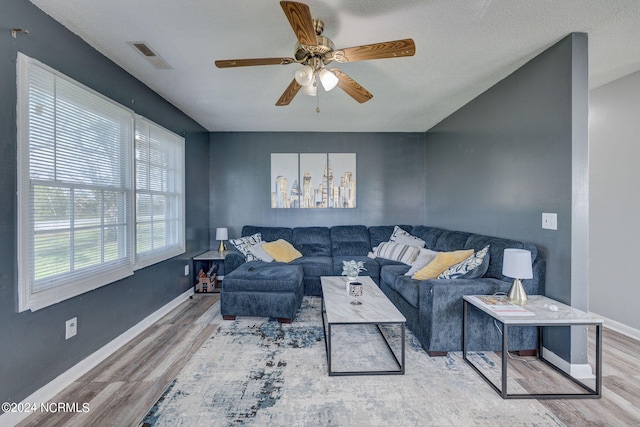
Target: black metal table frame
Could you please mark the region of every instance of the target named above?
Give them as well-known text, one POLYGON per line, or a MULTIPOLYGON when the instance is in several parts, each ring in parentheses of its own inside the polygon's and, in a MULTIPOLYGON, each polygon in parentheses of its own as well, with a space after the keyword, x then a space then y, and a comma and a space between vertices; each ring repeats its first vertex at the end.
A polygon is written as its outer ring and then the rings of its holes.
POLYGON ((388 349, 398 366, 398 370, 363 371, 332 371, 331 343, 331 329, 332 325, 370 325, 370 322, 351 322, 329 323, 326 319, 326 312, 323 297, 322 302, 322 307, 323 327, 325 339, 325 345, 327 356, 328 372, 329 376, 346 376, 369 375, 403 375, 405 372, 405 322, 387 322, 375 323, 388 349), (399 361, 381 328, 384 324, 395 325, 400 325, 401 329, 401 357, 399 361))
MULTIPOLYGON (((602 324, 597 322, 582 322, 578 324, 569 322, 565 323, 541 323, 534 325, 530 323, 514 323, 506 324, 496 317, 490 316, 503 325, 501 356, 501 389, 497 386, 475 365, 467 357, 467 315, 469 302, 463 299, 463 359, 504 399, 596 399, 601 397, 602 390, 602 324), (508 330, 509 326, 536 326, 538 331, 538 358, 552 368, 584 389, 587 393, 542 393, 520 394, 509 394, 507 390, 508 358, 506 354, 508 350, 508 330), (543 327, 556 326, 596 326, 595 349, 595 390, 551 363, 542 356, 543 340, 543 327)), ((478 309, 478 311, 488 315, 488 313, 478 309)))

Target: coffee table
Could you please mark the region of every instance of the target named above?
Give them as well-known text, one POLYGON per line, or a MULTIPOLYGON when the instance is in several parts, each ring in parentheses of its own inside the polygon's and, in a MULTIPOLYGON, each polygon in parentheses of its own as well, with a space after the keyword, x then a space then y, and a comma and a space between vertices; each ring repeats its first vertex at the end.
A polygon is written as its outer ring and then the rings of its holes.
POLYGON ((370 277, 366 276, 359 277, 357 281, 363 283, 363 295, 357 299, 363 303, 359 305, 351 305, 353 298, 348 295, 347 288, 347 278, 343 276, 322 276, 321 281, 323 296, 323 302, 322 311, 329 376, 362 375, 403 375, 405 368, 405 325, 406 319, 373 281, 370 277), (374 324, 383 338, 389 352, 392 356, 398 369, 335 371, 332 366, 332 328, 337 325, 356 326, 374 324), (397 356, 382 328, 383 325, 397 325, 400 329, 400 357, 397 356))

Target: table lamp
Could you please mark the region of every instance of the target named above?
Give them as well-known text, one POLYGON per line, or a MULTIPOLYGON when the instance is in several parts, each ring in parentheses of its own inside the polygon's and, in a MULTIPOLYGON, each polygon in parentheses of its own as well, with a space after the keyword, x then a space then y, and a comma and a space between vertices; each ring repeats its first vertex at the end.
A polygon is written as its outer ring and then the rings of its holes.
POLYGON ((513 278, 514 282, 507 294, 508 299, 512 303, 520 305, 526 305, 528 299, 524 288, 520 279, 529 279, 533 278, 532 270, 531 251, 520 249, 508 248, 504 250, 502 274, 507 277, 513 278))
POLYGON ((216 240, 220 240, 220 244, 218 249, 219 253, 225 251, 226 249, 224 242, 226 240, 228 240, 228 229, 226 228, 216 228, 216 240))

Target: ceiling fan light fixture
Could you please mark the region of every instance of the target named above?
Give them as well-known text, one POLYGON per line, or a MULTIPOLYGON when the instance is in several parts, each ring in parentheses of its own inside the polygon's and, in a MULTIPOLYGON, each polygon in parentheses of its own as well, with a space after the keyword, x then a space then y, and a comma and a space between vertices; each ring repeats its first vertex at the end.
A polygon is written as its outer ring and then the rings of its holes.
POLYGON ((303 86, 302 88, 302 92, 307 95, 312 96, 317 96, 317 85, 315 77, 312 77, 311 81, 307 86, 303 86))
POLYGON ((339 80, 335 74, 329 70, 324 67, 319 73, 319 78, 325 90, 325 91, 329 91, 333 89, 337 84, 339 80))
POLYGON ((297 83, 304 87, 306 87, 310 85, 312 81, 313 77, 313 70, 311 66, 307 65, 304 65, 296 71, 294 76, 297 83))

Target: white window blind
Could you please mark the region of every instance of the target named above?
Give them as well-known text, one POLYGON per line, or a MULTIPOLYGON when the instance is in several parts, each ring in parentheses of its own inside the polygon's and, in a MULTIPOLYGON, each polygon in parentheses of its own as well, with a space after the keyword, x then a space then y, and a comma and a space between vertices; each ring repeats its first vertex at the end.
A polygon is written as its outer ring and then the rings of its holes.
POLYGON ((123 278, 132 274, 135 260, 133 230, 133 112, 34 60, 19 53, 18 62, 18 192, 19 310, 36 310, 123 278))
POLYGON ((142 267, 183 253, 185 249, 184 179, 184 139, 166 130, 142 117, 138 116, 135 123, 136 217, 136 249, 138 266, 142 267))

